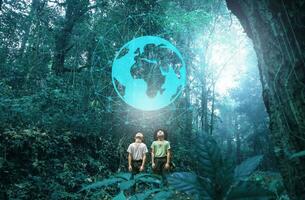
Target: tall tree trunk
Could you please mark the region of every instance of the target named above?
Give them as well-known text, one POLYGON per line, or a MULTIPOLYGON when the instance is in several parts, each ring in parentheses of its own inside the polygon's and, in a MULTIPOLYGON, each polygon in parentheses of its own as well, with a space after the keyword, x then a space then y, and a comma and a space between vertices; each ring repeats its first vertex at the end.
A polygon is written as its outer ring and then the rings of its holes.
MULTIPOLYGON (((188 137, 189 138, 191 137, 192 131, 193 112, 191 106, 191 95, 190 91, 191 83, 190 76, 191 78, 191 64, 192 64, 190 59, 187 59, 186 62, 187 69, 186 76, 187 76, 186 79, 185 93, 184 106, 186 111, 185 112, 185 121, 184 139, 187 139, 184 141, 189 141, 188 137)), ((186 46, 188 53, 188 57, 191 58, 191 53, 192 55, 191 48, 191 36, 190 36, 186 38, 186 46)), ((190 35, 191 35, 191 33, 187 33, 190 35)))
POLYGON ((274 144, 274 150, 279 163, 280 170, 284 180, 285 185, 291 199, 305 199, 305 158, 293 159, 289 159, 293 153, 301 151, 305 149, 305 66, 304 58, 305 46, 305 7, 304 2, 300 1, 276 0, 263 1, 243 0, 226 0, 229 9, 237 16, 249 37, 252 39, 258 59, 258 64, 263 90, 263 96, 266 108, 270 118, 271 137, 274 144))
POLYGON ((234 115, 234 127, 236 142, 236 163, 239 164, 240 164, 242 160, 241 149, 241 140, 239 126, 239 121, 238 117, 239 118, 237 114, 235 112, 234 115))
POLYGON ((40 5, 40 4, 39 0, 32 0, 31 3, 31 10, 28 16, 27 15, 28 20, 25 27, 24 32, 24 34, 22 38, 21 45, 19 51, 19 57, 21 57, 22 58, 26 48, 25 48, 28 41, 28 40, 30 33, 31 28, 33 24, 34 18, 36 17, 38 9, 39 9, 40 5))
POLYGON ((232 140, 233 142, 233 136, 230 130, 232 130, 233 125, 233 119, 232 110, 230 109, 231 110, 227 110, 224 112, 222 113, 224 114, 223 119, 224 120, 223 123, 224 127, 225 135, 224 141, 227 141, 226 157, 229 158, 233 157, 232 156, 233 148, 232 140))
POLYGON ((208 111, 207 102, 208 104, 207 98, 206 83, 204 82, 201 87, 201 111, 202 109, 201 114, 201 129, 205 131, 207 134, 208 132, 209 127, 208 124, 208 111))
POLYGON ((215 119, 214 121, 215 109, 215 84, 216 84, 213 79, 214 84, 213 82, 212 85, 213 83, 212 88, 212 99, 211 112, 210 123, 210 127, 209 134, 212 135, 213 135, 214 127, 215 119))
POLYGON ((67 52, 74 46, 70 44, 70 40, 73 28, 76 24, 79 20, 80 21, 84 14, 89 10, 88 6, 90 1, 86 0, 85 1, 79 0, 66 0, 67 7, 66 10, 65 18, 63 26, 55 35, 55 47, 53 60, 52 67, 56 74, 60 74, 66 72, 75 71, 72 69, 66 68, 64 64, 65 64, 65 59, 67 52))
POLYGON ((70 48, 68 47, 71 33, 74 26, 74 22, 67 22, 67 24, 65 24, 63 29, 58 33, 55 36, 55 51, 52 65, 52 69, 57 73, 55 74, 60 74, 66 71, 66 69, 64 65, 66 54, 70 48))
POLYGON ((206 85, 206 64, 204 64, 204 66, 202 70, 202 75, 201 92, 201 130, 204 130, 206 134, 209 130, 208 121, 208 105, 207 107, 208 101, 208 97, 206 85))

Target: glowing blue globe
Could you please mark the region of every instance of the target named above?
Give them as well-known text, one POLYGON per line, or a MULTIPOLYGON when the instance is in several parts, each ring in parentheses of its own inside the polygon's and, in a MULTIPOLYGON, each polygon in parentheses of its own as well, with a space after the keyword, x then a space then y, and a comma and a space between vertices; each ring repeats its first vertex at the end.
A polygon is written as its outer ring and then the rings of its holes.
POLYGON ((142 110, 149 111, 160 109, 172 103, 180 95, 182 90, 185 85, 186 77, 186 67, 181 54, 176 47, 166 40, 159 37, 151 36, 142 36, 134 39, 125 44, 119 51, 113 62, 112 69, 112 80, 115 90, 122 100, 123 100, 132 107, 142 110))

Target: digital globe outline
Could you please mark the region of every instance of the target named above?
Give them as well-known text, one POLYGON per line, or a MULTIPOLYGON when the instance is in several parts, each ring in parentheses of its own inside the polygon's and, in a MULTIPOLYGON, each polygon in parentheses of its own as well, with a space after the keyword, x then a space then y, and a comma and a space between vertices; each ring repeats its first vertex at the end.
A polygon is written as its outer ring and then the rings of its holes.
POLYGON ((180 95, 186 83, 186 66, 183 58, 181 54, 177 48, 172 44, 168 41, 160 37, 154 36, 142 36, 133 39, 123 45, 115 57, 112 66, 112 82, 115 90, 118 95, 124 102, 133 107, 140 110, 147 111, 153 111, 164 108, 174 102, 180 95), (145 46, 149 44, 160 45, 159 49, 160 48, 165 48, 170 50, 176 54, 181 62, 181 66, 179 70, 179 77, 176 73, 172 66, 168 66, 168 70, 167 71, 162 68, 162 66, 159 66, 160 71, 165 78, 165 81, 162 86, 162 94, 159 90, 154 98, 149 97, 146 92, 148 87, 146 82, 142 79, 135 79, 132 77, 131 70, 132 66, 136 63, 135 56, 137 56, 138 49, 140 54, 144 53, 145 46), (116 81, 121 85, 126 88, 123 96, 117 87, 116 81), (120 57, 122 51, 128 49, 127 53, 120 57))

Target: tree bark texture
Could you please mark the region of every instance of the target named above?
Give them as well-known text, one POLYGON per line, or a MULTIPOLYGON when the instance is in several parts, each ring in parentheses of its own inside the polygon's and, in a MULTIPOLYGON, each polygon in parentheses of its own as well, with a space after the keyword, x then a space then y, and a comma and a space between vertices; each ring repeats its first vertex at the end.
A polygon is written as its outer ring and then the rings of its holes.
POLYGON ((305 149, 305 64, 304 60, 305 46, 305 1, 271 0, 226 0, 228 8, 236 15, 247 34, 252 40, 257 55, 260 74, 263 90, 263 96, 265 105, 270 118, 270 124, 271 136, 279 166, 286 188, 291 199, 305 199, 305 159, 302 157, 295 159, 291 159, 291 155, 305 149))

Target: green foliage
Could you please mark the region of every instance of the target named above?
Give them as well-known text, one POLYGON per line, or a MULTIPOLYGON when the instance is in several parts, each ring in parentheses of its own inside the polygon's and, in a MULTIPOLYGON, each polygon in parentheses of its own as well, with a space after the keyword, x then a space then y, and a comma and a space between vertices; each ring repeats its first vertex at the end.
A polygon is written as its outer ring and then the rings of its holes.
POLYGON ((231 200, 229 199, 240 200, 253 200, 257 199, 262 200, 266 200, 275 198, 275 194, 272 192, 265 189, 260 185, 256 182, 250 181, 240 181, 233 186, 230 191, 226 197, 226 199, 231 200))
POLYGON ((168 180, 170 183, 172 185, 178 190, 182 192, 184 192, 188 194, 196 194, 200 192, 201 186, 199 183, 197 175, 193 173, 189 172, 174 172, 176 173, 172 173, 169 177, 168 175, 168 180))
POLYGON ((304 157, 305 155, 305 150, 298 152, 293 154, 293 155, 290 156, 290 159, 296 159, 294 158, 304 157))
POLYGON ((119 182, 123 180, 121 178, 117 178, 115 177, 113 178, 107 179, 100 181, 98 181, 94 183, 89 185, 82 188, 81 191, 86 190, 97 189, 103 187, 109 186, 119 182))
POLYGON ((203 29, 203 27, 211 21, 212 17, 212 16, 203 9, 197 9, 190 11, 188 11, 180 7, 177 3, 173 2, 171 2, 168 6, 168 8, 165 13, 164 22, 165 26, 168 31, 181 32, 194 31, 198 31, 198 29, 203 29))
POLYGON ((56 132, 67 131, 65 130, 94 134, 100 133, 106 127, 103 127, 103 118, 95 118, 101 111, 101 109, 96 102, 85 106, 83 102, 84 100, 83 93, 80 91, 74 91, 72 87, 66 85, 61 78, 52 77, 45 80, 44 79, 45 87, 38 89, 35 93, 19 97, 12 98, 9 87, 11 87, 4 83, 1 86, 8 92, 1 93, 0 97, 1 101, 0 106, 0 128, 4 129, 10 125, 14 127, 19 126, 26 126, 37 127, 46 130, 56 132))
POLYGON ((157 186, 156 185, 161 188, 161 177, 154 175, 145 173, 141 173, 134 176, 133 176, 129 173, 118 173, 107 179, 104 179, 100 181, 84 186, 83 187, 80 191, 80 192, 92 190, 103 189, 102 191, 105 191, 105 187, 109 187, 111 186, 115 187, 119 189, 119 193, 115 195, 113 199, 117 199, 121 200, 122 199, 126 200, 125 193, 125 192, 139 184, 145 185, 149 186, 150 190, 147 189, 149 188, 145 188, 145 190, 130 197, 132 199, 139 199, 143 200, 147 198, 153 194, 155 194, 154 198, 163 199, 170 196, 171 192, 172 191, 166 191, 159 189, 152 189, 157 186))
POLYGON ((113 198, 113 200, 126 200, 127 199, 126 196, 125 196, 123 191, 121 191, 118 195, 113 198))
POLYGON ((274 192, 272 193, 276 194, 277 199, 282 199, 282 195, 283 197, 285 194, 284 184, 283 180, 281 176, 278 172, 272 172, 268 171, 264 172, 260 171, 258 171, 254 173, 248 178, 249 181, 254 182, 260 185, 264 188, 268 190, 274 192))
POLYGON ((146 199, 153 194, 161 191, 161 189, 150 189, 152 190, 147 190, 141 193, 136 194, 130 197, 130 200, 140 200, 144 199, 142 200, 146 199))
POLYGON ((214 140, 210 137, 206 135, 201 135, 197 145, 198 153, 198 158, 200 166, 196 176, 194 173, 186 172, 177 172, 172 174, 168 179, 171 185, 176 189, 180 191, 192 194, 198 194, 201 199, 265 199, 273 198, 276 195, 273 191, 265 189, 258 181, 252 180, 248 180, 250 176, 262 161, 262 155, 252 157, 246 160, 239 165, 235 167, 235 170, 227 166, 222 158, 219 148, 214 140))
POLYGON ((257 156, 255 156, 247 159, 247 160, 243 162, 235 168, 234 175, 235 180, 244 180, 248 178, 258 166, 261 162, 263 158, 263 156, 261 155, 257 156))
POLYGON ((171 197, 173 192, 171 191, 160 191, 162 192, 158 192, 154 197, 153 200, 166 200, 171 197))
POLYGON ((107 146, 109 149, 114 148, 113 144, 102 138, 92 135, 82 135, 77 133, 65 132, 58 134, 52 134, 36 129, 26 129, 24 130, 8 130, 0 134, 0 151, 4 152, 0 157, 0 175, 1 173, 0 186, 1 189, 0 196, 6 196, 10 199, 77 199, 81 198, 81 194, 75 193, 81 186, 85 182, 92 182, 95 176, 106 176, 110 171, 111 167, 106 159, 110 156, 108 151, 99 151, 107 146))

